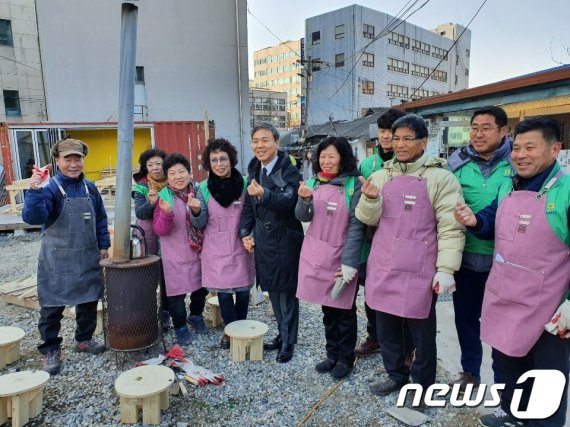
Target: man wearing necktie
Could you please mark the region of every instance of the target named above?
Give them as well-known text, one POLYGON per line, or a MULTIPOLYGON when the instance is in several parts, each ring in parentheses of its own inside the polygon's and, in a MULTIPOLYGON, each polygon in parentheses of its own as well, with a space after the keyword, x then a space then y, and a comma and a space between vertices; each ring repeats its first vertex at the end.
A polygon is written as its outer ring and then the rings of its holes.
POLYGON ((295 218, 294 211, 297 200, 297 191, 301 178, 300 174, 287 155, 279 151, 279 133, 272 125, 263 123, 254 128, 252 134, 252 150, 255 156, 248 166, 248 188, 240 225, 240 235, 246 249, 255 253, 257 284, 268 293, 278 325, 278 335, 270 342, 264 345, 265 350, 279 350, 276 359, 279 363, 287 363, 293 356, 294 345, 297 341, 299 304, 296 295, 299 257, 303 239, 303 230, 300 222, 295 218))

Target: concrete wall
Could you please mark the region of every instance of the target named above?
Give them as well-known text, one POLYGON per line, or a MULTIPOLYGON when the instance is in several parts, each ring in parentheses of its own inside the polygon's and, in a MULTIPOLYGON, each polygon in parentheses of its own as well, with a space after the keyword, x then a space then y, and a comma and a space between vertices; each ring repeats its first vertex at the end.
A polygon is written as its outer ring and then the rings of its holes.
POLYGON ((350 120, 361 116, 361 110, 372 107, 386 107, 399 104, 401 99, 409 100, 413 93, 424 81, 426 77, 412 75, 412 64, 447 72, 447 82, 442 82, 431 78, 423 84, 422 89, 428 90, 430 97, 435 92, 440 94, 468 88, 468 78, 464 69, 469 69, 469 59, 466 51, 470 49, 470 33, 468 29, 461 38, 460 43, 451 50, 447 60, 441 61, 432 55, 434 47, 447 50, 451 48, 453 41, 449 36, 454 34, 459 35, 462 28, 454 24, 447 24, 438 30, 446 31, 446 36, 405 22, 395 28, 391 27, 392 17, 382 12, 355 5, 306 19, 306 45, 309 50, 307 55, 326 61, 321 70, 313 74, 310 112, 310 124, 326 122, 331 112, 336 120, 350 120), (409 63, 409 73, 404 73, 388 70, 388 61, 389 57, 409 63), (409 39, 409 46, 400 46, 389 43, 390 34, 387 28, 409 39), (388 83, 406 87, 408 96, 397 96, 389 95, 388 83), (412 50, 413 39, 431 45, 430 55, 412 50), (374 36, 379 38, 375 40, 363 36, 363 23, 374 26, 374 36), (374 67, 364 66, 361 52, 374 54, 374 67), (362 86, 368 81, 374 82, 374 94, 362 94, 362 86), (345 38, 335 38, 335 26, 345 24, 345 38), (346 63, 341 67, 335 67, 335 54, 344 53, 346 63), (312 45, 312 33, 316 31, 320 31, 320 44, 312 45))
MULTIPOLYGON (((217 137, 226 137, 238 147, 243 146, 246 160, 250 158, 249 135, 247 37, 246 0, 218 0, 214 3, 195 0, 141 0, 133 3, 138 6, 137 66, 144 66, 147 121, 201 120, 207 110, 209 119, 215 121, 217 137), (236 3, 238 7, 239 27, 239 42, 236 30, 236 3), (240 94, 238 81, 242 84, 240 94)), ((103 122, 117 119, 120 40, 120 25, 121 3, 115 0, 82 1, 68 0, 38 1, 38 24, 40 36, 49 116, 51 121, 72 122, 103 122)))
POLYGON ((11 23, 13 46, 0 46, 0 121, 13 123, 26 122, 37 122, 47 119, 40 55, 36 22, 35 0, 0 0, 0 19, 9 20, 11 23), (6 117, 2 90, 15 90, 19 92, 21 116, 6 117))

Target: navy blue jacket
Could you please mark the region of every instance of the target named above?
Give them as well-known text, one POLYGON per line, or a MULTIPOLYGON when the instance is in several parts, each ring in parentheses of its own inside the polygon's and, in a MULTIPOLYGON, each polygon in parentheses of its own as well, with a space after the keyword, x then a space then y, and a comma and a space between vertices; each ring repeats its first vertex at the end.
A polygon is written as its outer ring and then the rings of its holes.
MULTIPOLYGON (((22 214, 22 217, 25 222, 32 225, 42 225, 42 231, 49 227, 59 216, 63 208, 64 198, 54 180, 51 178, 47 186, 38 190, 27 190, 25 198, 25 203, 22 214)), ((102 198, 96 187, 92 182, 85 179, 94 208, 96 220, 96 231, 99 249, 108 249, 110 246, 110 236, 108 230, 107 216, 102 198)), ((69 198, 85 197, 85 188, 83 184, 84 178, 83 173, 78 179, 66 177, 59 171, 56 176, 69 198)))

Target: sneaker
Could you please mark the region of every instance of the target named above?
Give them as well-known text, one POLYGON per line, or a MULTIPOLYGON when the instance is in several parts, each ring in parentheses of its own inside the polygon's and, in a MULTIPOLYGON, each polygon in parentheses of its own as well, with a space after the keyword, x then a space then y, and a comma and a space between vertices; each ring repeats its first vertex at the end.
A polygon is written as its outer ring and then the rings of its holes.
POLYGON ((460 377, 452 383, 449 383, 449 386, 452 387, 458 383, 460 385, 459 390, 460 394, 465 393, 466 388, 468 384, 472 384, 472 391, 476 391, 480 384, 480 380, 475 377, 467 372, 460 372, 460 377))
POLYGON ((82 352, 96 355, 102 353, 107 349, 104 345, 99 343, 94 339, 90 339, 90 340, 78 342, 75 342, 75 352, 82 352))
POLYGON ((425 403, 424 397, 424 393, 420 393, 420 400, 418 406, 414 405, 414 403, 415 393, 407 393, 404 403, 404 407, 409 408, 409 409, 423 413, 427 410, 427 406, 425 403))
POLYGON ((176 329, 175 328, 175 333, 178 344, 182 346, 186 346, 191 344, 192 340, 192 336, 187 326, 185 325, 181 327, 176 329))
POLYGON ((189 315, 187 319, 188 324, 192 326, 197 334, 207 334, 207 329, 205 324, 203 315, 189 315))
POLYGON ((169 330, 171 325, 170 326, 171 319, 170 314, 168 311, 162 310, 161 315, 161 324, 163 333, 165 333, 169 330))
POLYGON ((355 354, 360 357, 367 356, 371 354, 376 353, 381 351, 380 347, 377 341, 372 338, 368 336, 362 343, 355 348, 355 354))
POLYGON ((328 358, 318 363, 315 367, 316 370, 321 373, 331 372, 337 363, 337 361, 328 358))
POLYGON ((479 425, 486 427, 509 427, 524 426, 523 422, 506 413, 502 408, 498 407, 492 414, 484 415, 479 418, 479 425))
POLYGON ((407 382, 401 384, 397 383, 388 377, 386 380, 373 383, 370 386, 370 391, 374 394, 380 396, 384 396, 400 390, 407 382))
POLYGON ((333 301, 337 300, 342 294, 343 292, 346 288, 348 284, 346 281, 344 281, 342 277, 338 277, 335 281, 331 293, 331 297, 333 301))
POLYGON ((349 375, 353 368, 353 366, 342 362, 337 362, 333 369, 330 371, 330 375, 334 378, 338 380, 342 379, 349 375))
POLYGON ((43 369, 53 376, 59 374, 61 367, 62 362, 61 361, 61 351, 58 349, 49 352, 43 356, 43 369))

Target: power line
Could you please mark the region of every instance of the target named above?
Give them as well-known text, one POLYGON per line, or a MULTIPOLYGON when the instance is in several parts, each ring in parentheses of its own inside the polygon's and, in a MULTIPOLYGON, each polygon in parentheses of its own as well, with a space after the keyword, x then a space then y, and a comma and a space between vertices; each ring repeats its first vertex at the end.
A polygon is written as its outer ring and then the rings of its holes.
POLYGON ((408 99, 412 100, 415 94, 429 79, 441 64, 444 59, 448 58, 448 55, 452 48, 457 44, 461 37, 469 27, 470 25, 482 9, 488 0, 484 0, 480 6, 466 26, 456 39, 455 39, 453 43, 447 51, 445 55, 442 55, 442 57, 438 63, 431 71, 422 83, 413 92, 408 99))

